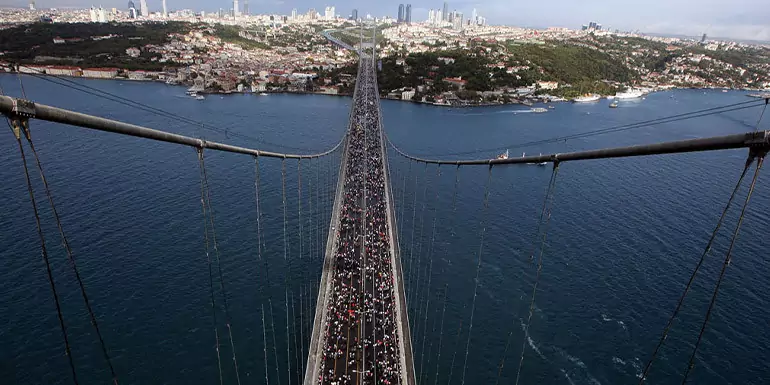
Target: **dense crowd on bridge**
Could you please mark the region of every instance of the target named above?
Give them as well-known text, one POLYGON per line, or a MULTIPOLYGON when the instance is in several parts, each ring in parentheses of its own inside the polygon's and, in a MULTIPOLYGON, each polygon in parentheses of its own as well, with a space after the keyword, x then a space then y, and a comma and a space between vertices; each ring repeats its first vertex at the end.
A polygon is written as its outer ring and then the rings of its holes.
MULTIPOLYGON (((354 111, 348 139, 347 158, 339 224, 336 230, 335 260, 324 324, 324 343, 318 381, 322 385, 369 384, 396 384, 401 382, 400 350, 397 324, 394 271, 390 252, 385 191, 382 144, 373 78, 375 72, 363 69, 359 78, 354 103, 354 111)), ((372 65, 365 59, 361 65, 372 65)))

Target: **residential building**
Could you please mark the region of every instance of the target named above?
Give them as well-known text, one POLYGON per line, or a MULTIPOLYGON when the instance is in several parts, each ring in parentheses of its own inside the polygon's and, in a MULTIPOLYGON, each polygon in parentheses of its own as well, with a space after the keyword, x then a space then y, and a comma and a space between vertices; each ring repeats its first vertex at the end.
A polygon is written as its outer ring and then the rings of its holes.
POLYGON ((118 68, 88 68, 83 70, 83 77, 94 78, 110 79, 116 77, 119 70, 118 68))

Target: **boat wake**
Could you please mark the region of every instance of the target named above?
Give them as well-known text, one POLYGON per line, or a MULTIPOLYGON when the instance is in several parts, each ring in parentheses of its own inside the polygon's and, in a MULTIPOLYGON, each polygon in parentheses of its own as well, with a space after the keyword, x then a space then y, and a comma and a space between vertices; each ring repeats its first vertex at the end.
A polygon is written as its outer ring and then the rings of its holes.
POLYGON ((637 378, 642 378, 642 368, 641 363, 638 357, 636 357, 632 360, 627 361, 615 356, 612 357, 612 362, 617 365, 624 368, 628 367, 632 368, 637 378))

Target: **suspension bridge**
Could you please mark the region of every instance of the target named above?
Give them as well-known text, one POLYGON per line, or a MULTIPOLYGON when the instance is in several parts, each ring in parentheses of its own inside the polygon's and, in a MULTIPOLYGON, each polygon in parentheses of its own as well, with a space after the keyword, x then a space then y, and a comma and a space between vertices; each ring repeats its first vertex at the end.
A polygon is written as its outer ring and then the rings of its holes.
MULTIPOLYGON (((475 168, 485 174, 481 224, 471 230, 479 232, 475 262, 473 295, 465 307, 469 313, 467 340, 461 342, 458 330, 453 357, 449 382, 474 383, 468 361, 474 322, 478 322, 477 299, 484 252, 492 168, 547 162, 553 167, 537 222, 537 227, 529 258, 536 272, 521 333, 526 336, 532 325, 560 165, 567 162, 746 148, 746 162, 681 296, 645 366, 639 382, 644 382, 716 237, 748 176, 750 181, 708 306, 681 383, 686 383, 712 312, 763 162, 770 147, 770 131, 757 130, 739 134, 642 145, 503 159, 448 160, 408 154, 388 139, 383 128, 374 56, 361 52, 357 78, 346 134, 330 150, 313 154, 273 152, 180 135, 49 106, 18 98, 0 96, 0 110, 6 117, 18 146, 48 281, 56 307, 65 353, 60 359, 67 360, 74 383, 79 383, 79 368, 73 356, 44 231, 39 213, 41 205, 50 207, 60 237, 113 382, 119 384, 121 372, 116 370, 109 339, 105 337, 87 295, 86 284, 79 274, 76 261, 33 140, 31 122, 41 120, 191 147, 197 152, 203 233, 213 327, 211 359, 216 360, 220 383, 248 382, 240 371, 232 316, 216 231, 217 219, 214 215, 205 155, 212 151, 249 155, 255 160, 255 200, 259 260, 268 260, 261 190, 260 161, 280 161, 282 232, 284 298, 269 298, 260 310, 264 375, 264 383, 317 384, 428 384, 432 353, 425 354, 431 291, 442 291, 445 313, 448 291, 431 286, 434 245, 414 251, 414 229, 418 206, 417 176, 412 206, 412 240, 408 262, 402 259, 404 207, 407 175, 402 175, 400 201, 396 198, 388 155, 397 156, 415 166, 423 165, 426 176, 430 165, 454 169, 455 179, 451 211, 455 207, 460 168, 475 168), (287 196, 287 168, 297 166, 297 239, 290 239, 287 196), (299 262, 311 267, 300 269, 303 283, 295 287, 287 278, 299 262), (35 168, 46 195, 44 203, 35 198, 33 176, 35 168), (274 311, 285 311, 285 331, 274 325, 274 311), (322 178, 336 186, 332 195, 321 192, 322 178), (276 339, 286 336, 285 358, 279 353, 276 339), (298 247, 299 260, 289 260, 290 249, 298 247), (415 357, 413 342, 420 345, 421 356, 415 357), (420 257, 430 261, 428 267, 419 262, 420 257)), ((623 125, 582 134, 593 135, 621 131, 648 125, 767 105, 767 100, 757 100, 645 122, 623 125)), ((511 333, 507 339, 502 360, 491 369, 498 372, 498 382, 506 369, 518 385, 522 367, 526 362, 526 338, 519 347, 511 346, 511 333), (521 354, 506 367, 506 355, 510 349, 521 354)), ((151 106, 123 99, 140 109, 194 124, 201 124, 151 106)), ((422 194, 421 219, 429 200, 427 183, 422 194)), ((441 353, 445 326, 443 313, 440 321, 441 335, 436 352, 441 353)), ((220 127, 202 125, 204 129, 222 131, 220 127)), ((436 219, 434 215, 431 233, 435 239, 436 219)), ((582 136, 575 135, 552 140, 565 140, 582 136)), ((281 278, 272 277, 273 284, 280 284, 281 278)))

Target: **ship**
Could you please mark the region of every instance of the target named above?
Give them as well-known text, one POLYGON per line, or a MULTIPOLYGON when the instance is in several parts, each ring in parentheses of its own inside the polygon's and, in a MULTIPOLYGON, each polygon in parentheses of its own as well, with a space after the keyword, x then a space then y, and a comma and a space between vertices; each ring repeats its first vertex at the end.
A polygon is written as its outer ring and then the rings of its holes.
POLYGON ((643 96, 645 94, 640 90, 630 89, 624 92, 618 93, 615 96, 616 99, 630 99, 639 98, 643 96))
POLYGON ((587 94, 573 99, 573 102, 592 102, 597 101, 602 98, 601 97, 600 95, 594 94, 587 94))
POLYGON ((532 108, 531 111, 535 113, 544 113, 548 111, 548 109, 540 107, 536 108, 532 108))
POLYGON ((202 95, 198 95, 200 94, 196 95, 195 94, 195 99, 198 100, 203 100, 206 98, 202 95))
POLYGON ((497 158, 499 160, 503 160, 508 159, 509 155, 509 151, 507 149, 506 152, 498 155, 497 158))
POLYGON ((609 106, 611 108, 616 108, 618 107, 618 103, 617 101, 613 101, 609 106))

